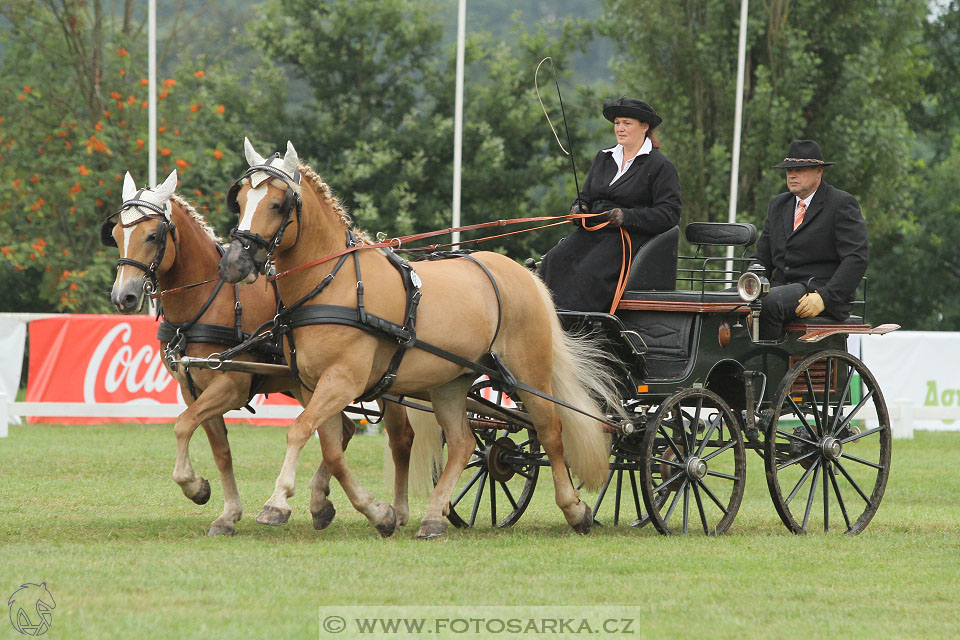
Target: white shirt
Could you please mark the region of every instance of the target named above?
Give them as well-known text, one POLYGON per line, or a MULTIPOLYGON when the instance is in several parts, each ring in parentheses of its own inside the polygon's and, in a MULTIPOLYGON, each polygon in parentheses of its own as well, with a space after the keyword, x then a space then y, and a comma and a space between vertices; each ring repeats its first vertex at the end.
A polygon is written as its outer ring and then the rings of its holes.
POLYGON ((816 190, 807 197, 808 198, 801 199, 795 196, 795 213, 800 202, 804 202, 805 210, 809 208, 810 203, 816 192, 816 190))
POLYGON ((637 157, 648 154, 653 150, 651 139, 647 137, 640 149, 634 157, 624 163, 624 149, 621 143, 609 149, 604 149, 603 152, 611 153, 618 167, 618 171, 609 184, 612 184, 625 174, 637 157))

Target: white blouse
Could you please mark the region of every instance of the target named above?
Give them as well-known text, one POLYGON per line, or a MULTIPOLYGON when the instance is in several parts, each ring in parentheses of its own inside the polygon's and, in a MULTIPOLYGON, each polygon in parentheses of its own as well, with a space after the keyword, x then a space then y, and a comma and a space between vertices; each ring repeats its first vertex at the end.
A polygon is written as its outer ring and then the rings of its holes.
POLYGON ((648 154, 653 150, 651 139, 647 137, 637 154, 625 163, 623 162, 624 154, 624 150, 622 145, 618 144, 614 147, 608 149, 604 149, 603 152, 611 153, 618 167, 618 171, 609 184, 612 184, 625 174, 637 157, 648 154))

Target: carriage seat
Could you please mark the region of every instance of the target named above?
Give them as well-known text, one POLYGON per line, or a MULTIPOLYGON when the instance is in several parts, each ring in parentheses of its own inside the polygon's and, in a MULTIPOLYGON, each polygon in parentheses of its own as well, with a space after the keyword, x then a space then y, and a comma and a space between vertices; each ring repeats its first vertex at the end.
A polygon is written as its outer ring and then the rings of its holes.
POLYGON ((634 256, 627 282, 626 290, 673 290, 676 285, 679 236, 679 227, 674 227, 654 237, 643 245, 634 256))
POLYGON ((756 227, 749 223, 726 223, 692 222, 685 228, 685 237, 690 244, 703 246, 707 245, 716 246, 748 246, 756 242, 758 235, 756 227))

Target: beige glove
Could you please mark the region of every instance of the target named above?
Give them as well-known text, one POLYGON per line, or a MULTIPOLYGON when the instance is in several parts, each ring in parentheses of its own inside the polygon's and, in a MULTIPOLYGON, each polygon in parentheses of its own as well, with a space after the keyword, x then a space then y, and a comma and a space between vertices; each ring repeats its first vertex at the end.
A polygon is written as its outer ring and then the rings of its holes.
POLYGON ((796 315, 801 318, 807 318, 814 317, 820 314, 825 308, 821 295, 815 291, 814 292, 806 294, 799 299, 799 304, 795 311, 796 315))

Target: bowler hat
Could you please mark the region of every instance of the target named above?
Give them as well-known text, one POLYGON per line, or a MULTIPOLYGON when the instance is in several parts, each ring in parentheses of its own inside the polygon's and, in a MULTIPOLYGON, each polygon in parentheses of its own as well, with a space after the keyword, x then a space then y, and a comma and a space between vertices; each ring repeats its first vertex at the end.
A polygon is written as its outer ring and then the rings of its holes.
POLYGON ((834 162, 824 162, 821 149, 817 142, 810 140, 796 140, 791 143, 787 155, 784 160, 773 167, 777 169, 807 167, 816 167, 829 166, 835 164, 834 162))
POLYGON ((616 117, 630 117, 649 124, 651 129, 656 127, 663 121, 649 104, 638 99, 625 97, 619 97, 621 98, 604 100, 603 107, 603 116, 613 123, 616 117))

